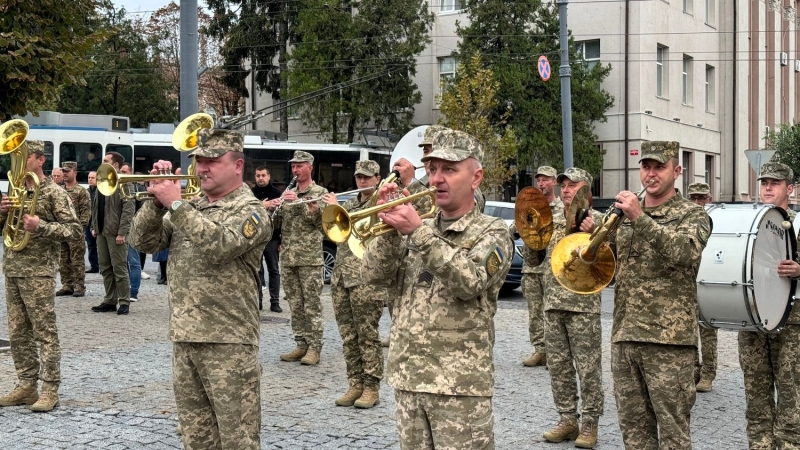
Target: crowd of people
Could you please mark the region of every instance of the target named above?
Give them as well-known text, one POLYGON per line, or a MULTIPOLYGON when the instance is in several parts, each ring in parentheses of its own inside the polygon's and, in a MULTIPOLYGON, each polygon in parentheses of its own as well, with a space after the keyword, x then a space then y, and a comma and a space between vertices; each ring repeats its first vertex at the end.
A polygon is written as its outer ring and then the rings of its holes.
MULTIPOLYGON (((261 428, 260 304, 268 291, 271 311, 280 313, 280 284, 290 307, 294 349, 279 356, 282 362, 319 365, 323 341, 322 299, 322 236, 336 226, 338 250, 331 280, 331 295, 346 367, 347 384, 333 405, 366 409, 380 404, 379 386, 383 380, 394 389, 395 416, 401 449, 494 449, 494 356, 496 302, 514 253, 512 233, 501 219, 483 215, 483 145, 467 132, 429 126, 420 145, 426 177, 414 179, 414 163, 401 158, 394 166, 396 181, 382 182, 378 162, 358 161, 353 175, 360 192, 343 202, 312 179, 313 155, 298 150, 289 162, 294 180, 284 192, 273 187, 266 167, 255 168, 255 187, 245 185, 243 135, 229 130, 199 129, 193 157, 203 196, 185 200, 178 180, 157 180, 138 188, 152 197, 140 203, 121 194, 98 195, 93 172, 88 191, 75 182, 76 163, 62 163, 63 187, 43 174, 44 148, 40 141, 30 141, 27 168, 42 179, 36 215, 26 215, 22 226, 33 235, 27 248, 6 251, 3 263, 12 354, 19 379, 14 391, 0 398, 0 406, 27 405, 34 411, 50 411, 58 404, 60 351, 55 323, 54 296, 86 296, 84 272, 103 274, 104 301, 91 310, 128 315, 141 283, 142 251, 160 262, 163 279, 169 268, 170 338, 173 343, 173 383, 183 443, 187 449, 259 449, 261 428), (353 213, 419 192, 413 201, 395 202, 366 220, 391 227, 395 232, 379 234, 347 221, 353 213), (385 362, 377 326, 385 304, 392 318, 388 356, 385 362), (55 292, 55 268, 59 253, 62 288, 55 292), (420 213, 432 208, 434 216, 423 219, 420 213), (90 269, 82 265, 88 248, 90 269)), ((703 206, 712 200, 708 184, 692 183, 685 199, 674 187, 681 174, 678 142, 644 142, 639 169, 643 192, 618 192, 613 207, 621 220, 618 228, 606 230, 617 261, 611 347, 613 388, 624 445, 629 449, 691 449, 690 416, 697 392, 710 392, 716 371, 716 333, 698 327, 697 271, 713 225, 703 206)), ((553 229, 546 250, 524 249, 523 292, 529 306, 529 337, 534 349, 524 366, 548 366, 558 421, 542 435, 549 442, 575 441, 577 448, 595 448, 603 402, 600 294, 579 294, 562 285, 550 264, 555 247, 574 232, 592 233, 609 219, 590 209, 575 218, 570 212, 593 181, 589 172, 574 166, 561 172, 544 165, 535 172, 536 183, 552 213, 553 229)), ((739 354, 745 381, 747 432, 751 450, 800 448, 797 354, 800 349, 799 312, 793 311, 781 333, 739 332, 739 354)), ((762 200, 787 210, 794 174, 783 163, 767 162, 759 179, 762 200)), ((777 277, 800 277, 800 264, 793 259, 780 262, 777 277)), ((122 173, 131 173, 120 153, 107 152, 103 161, 122 173)), ((156 161, 151 173, 172 172, 170 161, 156 161)), ((7 221, 12 202, 3 195, 0 222, 7 221)))

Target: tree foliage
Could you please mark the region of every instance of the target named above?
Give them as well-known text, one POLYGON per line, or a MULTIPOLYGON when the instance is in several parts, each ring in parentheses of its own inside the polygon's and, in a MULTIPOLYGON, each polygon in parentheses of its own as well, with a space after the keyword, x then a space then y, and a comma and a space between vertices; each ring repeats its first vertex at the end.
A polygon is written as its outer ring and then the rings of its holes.
POLYGON ((484 176, 481 188, 486 195, 498 194, 504 183, 510 181, 516 172, 516 168, 508 163, 517 156, 517 137, 511 126, 506 126, 507 118, 512 114, 510 109, 501 115, 498 122, 493 123, 490 118, 501 106, 497 96, 501 84, 494 78, 492 69, 484 68, 480 54, 474 54, 461 68, 453 84, 447 87, 441 98, 441 124, 450 128, 463 131, 478 139, 483 144, 484 152, 483 168, 484 176))
POLYGON ((15 115, 23 116, 54 104, 63 87, 84 84, 82 75, 93 63, 87 56, 94 44, 106 36, 103 31, 87 26, 87 19, 95 15, 96 0, 4 0, 0 5, 0 71, 3 75, 0 79, 0 121, 15 115))
POLYGON ((148 45, 134 22, 127 17, 124 9, 117 10, 110 2, 104 2, 100 10, 100 16, 93 23, 93 28, 110 32, 108 38, 95 45, 90 52, 90 57, 96 64, 84 74, 86 81, 83 86, 72 85, 64 90, 58 102, 58 111, 66 113, 101 114, 129 116, 132 127, 145 127, 151 122, 174 122, 178 117, 177 100, 171 84, 161 66, 151 60, 147 51, 148 45))
POLYGON ((784 124, 779 124, 776 128, 769 131, 765 137, 767 141, 767 148, 776 150, 776 155, 772 158, 791 167, 794 172, 796 179, 800 174, 800 125, 796 124, 791 126, 784 124))
POLYGON ((290 98, 330 88, 341 83, 370 79, 370 81, 335 90, 317 99, 303 103, 297 108, 297 112, 307 127, 315 129, 322 138, 334 143, 353 142, 356 132, 371 123, 377 128, 400 134, 411 128, 414 105, 420 102, 421 95, 412 79, 416 72, 416 57, 429 42, 428 29, 433 20, 427 3, 416 0, 361 0, 356 10, 350 2, 341 0, 299 0, 294 35, 293 49, 290 56, 288 83, 290 98))
MULTIPOLYGON (((563 168, 560 84, 557 75, 545 83, 538 75, 537 62, 539 55, 546 55, 555 74, 560 63, 559 50, 559 26, 556 3, 539 0, 523 0, 510 2, 506 0, 466 0, 465 4, 470 23, 467 27, 457 23, 457 33, 461 38, 456 55, 462 60, 467 60, 476 53, 481 53, 486 66, 491 68, 499 86, 497 94, 498 104, 490 115, 491 121, 498 123, 511 107, 511 113, 507 121, 515 130, 518 140, 518 166, 549 164, 559 169, 563 168)), ((583 62, 576 49, 574 41, 570 38, 572 76, 571 80, 572 102, 574 162, 596 176, 602 168, 602 155, 595 143, 594 123, 606 121, 604 113, 613 105, 613 97, 600 86, 610 72, 610 66, 598 64, 591 67, 583 62)))

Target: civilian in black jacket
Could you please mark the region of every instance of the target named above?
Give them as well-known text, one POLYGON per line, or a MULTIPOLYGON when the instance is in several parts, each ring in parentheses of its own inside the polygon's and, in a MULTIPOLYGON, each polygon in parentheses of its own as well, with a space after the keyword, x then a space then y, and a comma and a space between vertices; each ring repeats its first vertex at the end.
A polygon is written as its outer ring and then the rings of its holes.
MULTIPOLYGON (((270 300, 270 310, 274 312, 282 312, 279 302, 280 281, 279 260, 279 249, 281 241, 281 230, 278 228, 273 231, 271 239, 264 249, 263 256, 266 261, 269 280, 268 281, 270 300)), ((270 183, 270 173, 266 167, 260 165, 255 172, 256 186, 252 189, 255 197, 263 202, 266 207, 268 201, 280 197, 282 193, 270 183)), ((259 273, 262 286, 266 286, 263 264, 259 273)), ((261 305, 263 297, 263 291, 260 291, 259 305, 261 305)))

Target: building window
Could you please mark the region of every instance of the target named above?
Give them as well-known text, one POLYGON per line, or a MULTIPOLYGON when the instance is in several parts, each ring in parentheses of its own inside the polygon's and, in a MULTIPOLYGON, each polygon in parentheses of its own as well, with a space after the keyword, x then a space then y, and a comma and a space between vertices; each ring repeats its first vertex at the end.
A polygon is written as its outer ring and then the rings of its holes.
POLYGON ((705 77, 705 111, 711 113, 715 112, 715 67, 706 64, 705 77))
POLYGON ((692 181, 694 177, 692 167, 692 152, 687 152, 682 152, 683 162, 682 166, 683 168, 682 172, 683 174, 683 192, 685 196, 688 192, 688 186, 694 181, 692 181))
POLYGON ((668 59, 668 47, 659 45, 657 49, 656 67, 657 75, 657 80, 656 95, 659 97, 666 98, 668 94, 667 87, 668 66, 664 64, 668 59))
POLYGON ((461 2, 460 0, 441 0, 441 12, 450 11, 458 11, 462 9, 461 2))
POLYGON ((592 40, 577 43, 579 53, 583 61, 586 63, 589 70, 599 63, 601 54, 600 49, 600 39, 592 40))
POLYGON ((685 105, 692 105, 692 76, 693 58, 687 55, 683 55, 682 68, 682 103, 685 105))
POLYGON ((705 155, 705 181, 711 189, 710 190, 713 196, 714 188, 713 190, 714 172, 714 155, 705 155))
POLYGON ((715 0, 705 0, 705 24, 712 26, 715 24, 715 0))
POLYGON ((683 12, 687 14, 692 14, 693 12, 693 0, 683 0, 683 12))
POLYGON ((439 67, 439 95, 443 94, 447 86, 453 82, 458 64, 457 58, 453 57, 438 57, 439 67))

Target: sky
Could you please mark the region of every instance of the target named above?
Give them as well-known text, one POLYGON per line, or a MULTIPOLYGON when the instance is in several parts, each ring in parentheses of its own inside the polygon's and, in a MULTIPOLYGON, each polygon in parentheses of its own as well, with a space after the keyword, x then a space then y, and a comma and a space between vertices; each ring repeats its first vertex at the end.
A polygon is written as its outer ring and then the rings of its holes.
MULTIPOLYGON (((123 6, 129 13, 144 12, 146 11, 151 12, 156 10, 170 3, 170 0, 112 0, 116 6, 123 6)), ((205 6, 205 1, 203 0, 197 0, 199 6, 205 6)), ((180 0, 174 0, 179 4, 180 4, 180 0)))

